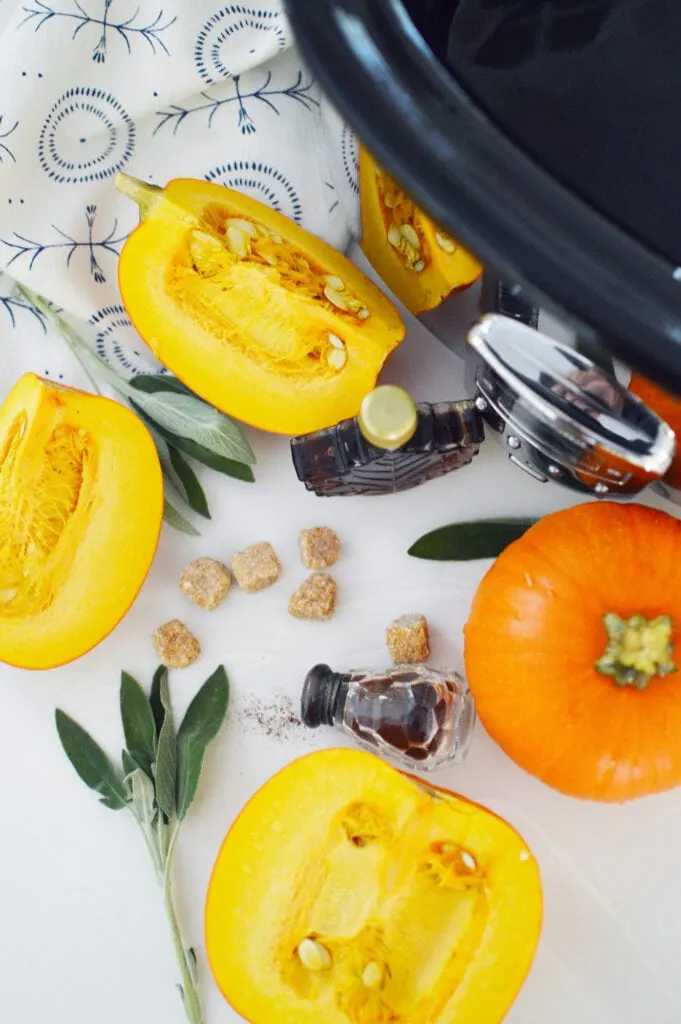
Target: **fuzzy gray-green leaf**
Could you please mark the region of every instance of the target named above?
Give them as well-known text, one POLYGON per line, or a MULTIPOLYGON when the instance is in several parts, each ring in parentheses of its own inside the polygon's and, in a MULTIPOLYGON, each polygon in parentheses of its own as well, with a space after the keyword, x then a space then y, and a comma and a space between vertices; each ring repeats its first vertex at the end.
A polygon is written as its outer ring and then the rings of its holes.
POLYGON ((229 698, 229 685, 227 675, 223 666, 219 666, 199 690, 190 704, 178 731, 177 742, 177 814, 179 821, 185 817, 196 795, 206 749, 220 730, 226 714, 229 698))
POLYGON ((163 712, 163 722, 159 734, 155 765, 156 801, 159 808, 168 819, 172 817, 175 807, 175 786, 177 755, 175 730, 169 692, 168 676, 167 672, 159 678, 159 699, 163 712))
POLYGON ((124 785, 111 761, 96 741, 77 723, 58 708, 54 716, 59 737, 65 752, 75 770, 84 783, 100 795, 100 802, 110 809, 116 810, 124 808, 127 802, 127 796, 124 785))
POLYGON ((152 394, 135 389, 134 401, 150 418, 166 430, 190 439, 222 457, 250 465, 255 464, 255 457, 240 427, 233 423, 223 414, 196 396, 172 391, 159 391, 152 394))
POLYGON ((200 532, 173 507, 169 501, 165 498, 164 505, 164 520, 173 528, 189 536, 200 536, 200 532))
POLYGON ((130 795, 133 813, 139 822, 144 825, 150 825, 153 821, 155 816, 154 793, 154 784, 143 769, 138 769, 126 778, 126 786, 130 795))
POLYGON ((160 687, 165 676, 167 680, 168 672, 167 666, 159 665, 154 673, 149 700, 155 723, 157 739, 159 735, 164 721, 165 713, 161 700, 160 687))
POLYGON ((127 748, 138 763, 151 778, 151 765, 155 758, 156 738, 156 731, 153 713, 148 699, 142 687, 131 675, 124 671, 121 673, 120 708, 123 727, 127 748))

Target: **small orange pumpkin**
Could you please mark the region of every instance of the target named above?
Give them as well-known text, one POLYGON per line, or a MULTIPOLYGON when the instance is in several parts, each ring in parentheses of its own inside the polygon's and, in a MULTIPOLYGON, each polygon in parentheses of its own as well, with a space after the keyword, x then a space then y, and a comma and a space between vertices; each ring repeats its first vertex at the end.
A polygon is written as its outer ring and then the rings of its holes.
POLYGON ((465 659, 469 682, 481 721, 491 736, 516 763, 561 792, 578 797, 606 801, 621 801, 672 788, 681 782, 681 672, 676 670, 674 648, 681 628, 681 522, 666 513, 639 505, 589 503, 548 515, 502 553, 483 580, 475 596, 465 632, 465 659))

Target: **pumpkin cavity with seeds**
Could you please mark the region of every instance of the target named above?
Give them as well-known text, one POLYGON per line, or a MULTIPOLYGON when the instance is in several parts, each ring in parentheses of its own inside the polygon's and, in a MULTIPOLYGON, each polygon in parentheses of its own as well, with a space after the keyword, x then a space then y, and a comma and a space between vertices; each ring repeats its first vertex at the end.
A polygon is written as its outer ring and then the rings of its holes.
POLYGON ((385 359, 404 336, 404 328, 395 308, 349 260, 283 216, 242 194, 210 183, 188 180, 173 181, 163 191, 119 175, 119 186, 143 207, 143 221, 125 245, 119 266, 122 294, 132 320, 155 354, 190 388, 224 412, 264 429, 287 434, 307 433, 356 414, 365 395, 372 389, 385 359))

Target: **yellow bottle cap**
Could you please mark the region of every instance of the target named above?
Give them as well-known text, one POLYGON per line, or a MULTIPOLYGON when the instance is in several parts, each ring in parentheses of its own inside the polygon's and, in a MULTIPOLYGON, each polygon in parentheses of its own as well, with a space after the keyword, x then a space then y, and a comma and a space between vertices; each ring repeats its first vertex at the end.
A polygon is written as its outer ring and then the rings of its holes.
POLYGON ((385 385, 378 387, 368 394, 363 401, 358 418, 358 423, 362 434, 369 443, 377 447, 388 450, 396 450, 408 442, 415 434, 418 424, 418 414, 415 402, 405 390, 397 386, 385 385))

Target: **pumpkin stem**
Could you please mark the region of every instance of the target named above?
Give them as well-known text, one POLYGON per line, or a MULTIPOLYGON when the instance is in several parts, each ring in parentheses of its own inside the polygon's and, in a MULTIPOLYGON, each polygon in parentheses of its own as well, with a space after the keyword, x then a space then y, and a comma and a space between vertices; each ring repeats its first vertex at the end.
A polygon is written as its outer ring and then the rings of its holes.
POLYGON ((158 186, 142 181, 119 171, 114 178, 114 184, 117 190, 137 203, 140 208, 142 221, 146 218, 160 199, 163 189, 158 186))
POLYGON ((673 625, 671 617, 664 614, 648 621, 642 614, 637 614, 626 620, 614 613, 607 613, 602 617, 609 642, 604 654, 595 664, 597 671, 612 678, 618 686, 632 685, 637 689, 644 689, 654 676, 664 676, 676 671, 676 665, 672 659, 673 647, 671 640, 673 625))

